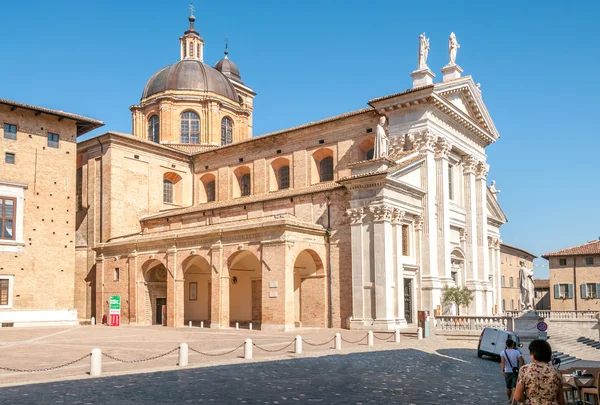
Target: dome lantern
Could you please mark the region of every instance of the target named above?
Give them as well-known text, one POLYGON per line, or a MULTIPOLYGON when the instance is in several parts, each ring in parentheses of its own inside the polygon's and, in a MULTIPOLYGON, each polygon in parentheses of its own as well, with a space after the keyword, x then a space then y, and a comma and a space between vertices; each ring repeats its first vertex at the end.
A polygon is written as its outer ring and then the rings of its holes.
POLYGON ((203 61, 203 49, 204 41, 194 27, 195 19, 193 2, 190 5, 190 14, 188 18, 190 25, 189 29, 184 32, 184 36, 180 37, 180 60, 189 59, 195 59, 203 61))

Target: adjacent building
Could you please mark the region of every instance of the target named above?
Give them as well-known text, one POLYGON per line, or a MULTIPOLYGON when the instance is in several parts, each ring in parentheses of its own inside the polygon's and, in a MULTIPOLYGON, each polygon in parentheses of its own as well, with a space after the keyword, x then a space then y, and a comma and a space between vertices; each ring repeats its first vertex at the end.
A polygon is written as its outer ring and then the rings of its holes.
POLYGON ((392 329, 415 321, 418 308, 433 311, 441 305, 442 290, 447 286, 467 286, 475 292, 469 314, 491 315, 501 306, 501 260, 500 227, 507 221, 494 193, 487 187, 486 147, 495 142, 499 136, 476 83, 453 62, 442 69, 443 80, 433 84, 434 75, 426 65, 412 73, 413 88, 369 101, 365 108, 265 135, 252 137, 254 92, 227 54, 212 67, 204 61, 204 41, 194 27, 195 18, 190 16, 190 25, 179 42, 179 61, 158 71, 144 88, 140 102, 132 106, 133 134, 108 133, 78 144, 77 164, 80 186, 77 190, 77 267, 75 285, 80 313, 99 318, 108 313, 110 296, 120 295, 122 322, 141 325, 165 323, 176 327, 202 321, 214 328, 227 328, 234 322, 251 322, 269 330, 288 330, 301 326, 392 329), (374 156, 376 134, 390 136, 388 153, 374 156))
POLYGON ((553 310, 600 310, 600 240, 594 240, 584 244, 545 254, 541 256, 549 261, 550 277, 550 305, 553 310))
POLYGON ((550 279, 534 279, 534 306, 536 310, 551 310, 550 299, 550 279))
POLYGON ((104 124, 100 121, 78 115, 0 99, 0 319, 3 325, 24 325, 38 323, 77 323, 75 283, 75 215, 77 207, 76 194, 76 138, 104 124))
POLYGON ((524 250, 502 243, 500 247, 501 263, 501 280, 502 302, 500 309, 501 312, 512 310, 521 311, 520 300, 520 269, 523 265, 529 269, 533 269, 533 260, 538 257, 524 250))

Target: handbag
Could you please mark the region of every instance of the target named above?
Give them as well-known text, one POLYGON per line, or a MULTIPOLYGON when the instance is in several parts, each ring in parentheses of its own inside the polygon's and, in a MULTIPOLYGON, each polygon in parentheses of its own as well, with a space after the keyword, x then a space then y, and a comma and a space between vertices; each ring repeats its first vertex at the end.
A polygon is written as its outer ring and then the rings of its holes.
POLYGON ((513 375, 516 377, 518 377, 519 371, 519 367, 514 367, 511 362, 509 357, 506 351, 505 352, 505 357, 509 364, 509 365, 512 369, 513 375))

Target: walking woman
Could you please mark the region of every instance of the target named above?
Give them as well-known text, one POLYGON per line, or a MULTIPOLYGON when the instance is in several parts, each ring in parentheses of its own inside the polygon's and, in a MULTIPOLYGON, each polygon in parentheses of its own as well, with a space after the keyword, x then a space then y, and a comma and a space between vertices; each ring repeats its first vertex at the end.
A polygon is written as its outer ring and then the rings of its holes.
POLYGON ((529 346, 529 351, 531 356, 532 362, 524 366, 520 370, 517 384, 513 399, 526 405, 564 405, 564 399, 562 385, 562 377, 558 371, 550 364, 552 355, 552 350, 549 344, 543 340, 533 340, 529 346))

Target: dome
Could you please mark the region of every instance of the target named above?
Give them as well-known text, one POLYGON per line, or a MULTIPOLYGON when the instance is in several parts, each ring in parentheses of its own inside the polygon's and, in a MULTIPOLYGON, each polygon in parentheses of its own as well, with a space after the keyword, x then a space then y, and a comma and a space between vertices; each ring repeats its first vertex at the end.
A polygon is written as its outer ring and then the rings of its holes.
MULTIPOLYGON (((238 95, 232 84, 225 75, 218 70, 207 65, 198 59, 183 59, 176 63, 160 70, 154 74, 147 84, 142 95, 142 99, 168 90, 189 90, 211 92, 228 98, 236 102, 239 101, 238 95)), ((235 67, 238 79, 240 74, 236 66, 235 67)))
POLYGON ((243 83, 240 74, 239 69, 236 64, 226 56, 215 64, 214 68, 228 77, 241 83, 243 83))

